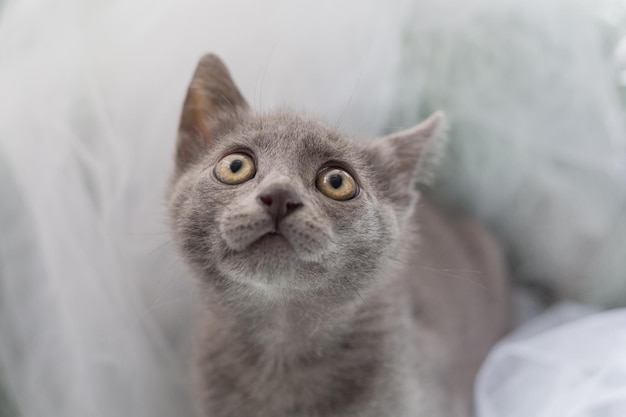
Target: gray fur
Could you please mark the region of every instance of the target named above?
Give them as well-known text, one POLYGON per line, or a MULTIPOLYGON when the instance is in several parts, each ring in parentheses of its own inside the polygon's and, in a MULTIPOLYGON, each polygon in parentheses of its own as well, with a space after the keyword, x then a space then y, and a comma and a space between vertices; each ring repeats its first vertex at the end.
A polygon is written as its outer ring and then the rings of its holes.
POLYGON ((355 143, 317 122, 288 112, 263 115, 251 113, 219 58, 209 55, 201 60, 184 107, 178 144, 177 167, 171 187, 170 204, 173 234, 182 254, 199 281, 206 300, 197 350, 196 376, 202 417, 312 417, 331 416, 458 417, 470 415, 472 382, 477 368, 491 346, 508 326, 507 289, 497 248, 488 236, 472 222, 447 215, 426 201, 419 203, 415 183, 429 178, 425 170, 443 132, 443 115, 436 114, 415 128, 368 145, 355 143), (329 163, 347 168, 360 185, 360 194, 351 201, 334 201, 315 189, 316 174, 329 163), (265 235, 274 227, 270 217, 256 199, 261 192, 275 186, 286 187, 299 195, 303 205, 279 223, 283 237, 265 235), (213 167, 224 155, 237 150, 247 150, 257 162, 257 173, 253 179, 238 185, 225 185, 214 178, 213 167))

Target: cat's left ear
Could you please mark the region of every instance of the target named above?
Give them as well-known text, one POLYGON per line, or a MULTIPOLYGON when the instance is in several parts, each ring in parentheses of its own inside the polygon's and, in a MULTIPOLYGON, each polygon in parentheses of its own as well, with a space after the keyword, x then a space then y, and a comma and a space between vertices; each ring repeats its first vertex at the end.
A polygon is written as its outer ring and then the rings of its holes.
POLYGON ((214 54, 207 54, 199 62, 189 86, 182 110, 176 156, 176 164, 179 171, 192 162, 209 146, 219 133, 233 127, 248 110, 248 105, 235 84, 227 68, 221 60, 214 54))
POLYGON ((439 110, 419 124, 409 129, 392 134, 374 142, 371 146, 375 153, 379 169, 379 180, 384 188, 390 195, 393 200, 399 202, 408 201, 417 193, 416 188, 418 183, 429 184, 433 178, 434 170, 440 158, 445 143, 447 126, 445 115, 439 110))

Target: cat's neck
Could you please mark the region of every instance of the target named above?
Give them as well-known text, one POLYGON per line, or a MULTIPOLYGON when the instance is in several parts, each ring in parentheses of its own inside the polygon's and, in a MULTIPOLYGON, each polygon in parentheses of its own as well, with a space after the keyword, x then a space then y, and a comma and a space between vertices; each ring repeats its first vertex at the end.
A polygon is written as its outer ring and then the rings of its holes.
POLYGON ((299 356, 340 343, 343 338, 364 327, 369 331, 375 328, 384 328, 383 323, 394 316, 399 305, 396 293, 393 288, 393 280, 384 285, 362 292, 355 291, 352 295, 339 298, 330 289, 321 289, 304 293, 274 294, 270 296, 262 290, 251 288, 235 290, 231 287, 223 288, 213 288, 209 290, 208 314, 214 317, 225 331, 233 335, 241 343, 255 345, 270 354, 277 354, 286 357, 292 355, 299 356))

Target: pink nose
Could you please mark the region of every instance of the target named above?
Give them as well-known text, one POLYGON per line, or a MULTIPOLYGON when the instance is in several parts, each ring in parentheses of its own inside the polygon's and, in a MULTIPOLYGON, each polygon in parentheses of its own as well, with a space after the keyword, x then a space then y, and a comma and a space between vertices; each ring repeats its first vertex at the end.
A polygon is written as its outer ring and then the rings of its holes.
POLYGON ((302 202, 297 193, 290 188, 283 186, 271 186, 262 192, 257 199, 259 202, 273 219, 275 227, 277 227, 280 221, 287 216, 295 211, 302 206, 302 202))

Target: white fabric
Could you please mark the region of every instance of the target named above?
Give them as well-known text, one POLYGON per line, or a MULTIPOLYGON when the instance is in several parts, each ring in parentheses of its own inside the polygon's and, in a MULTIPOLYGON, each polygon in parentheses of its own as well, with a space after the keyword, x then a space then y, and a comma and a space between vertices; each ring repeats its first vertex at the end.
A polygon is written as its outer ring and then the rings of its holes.
POLYGON ((578 305, 564 304, 553 309, 529 322, 499 344, 492 352, 484 365, 478 378, 476 391, 477 417, 626 417, 626 309, 597 313, 578 305))

